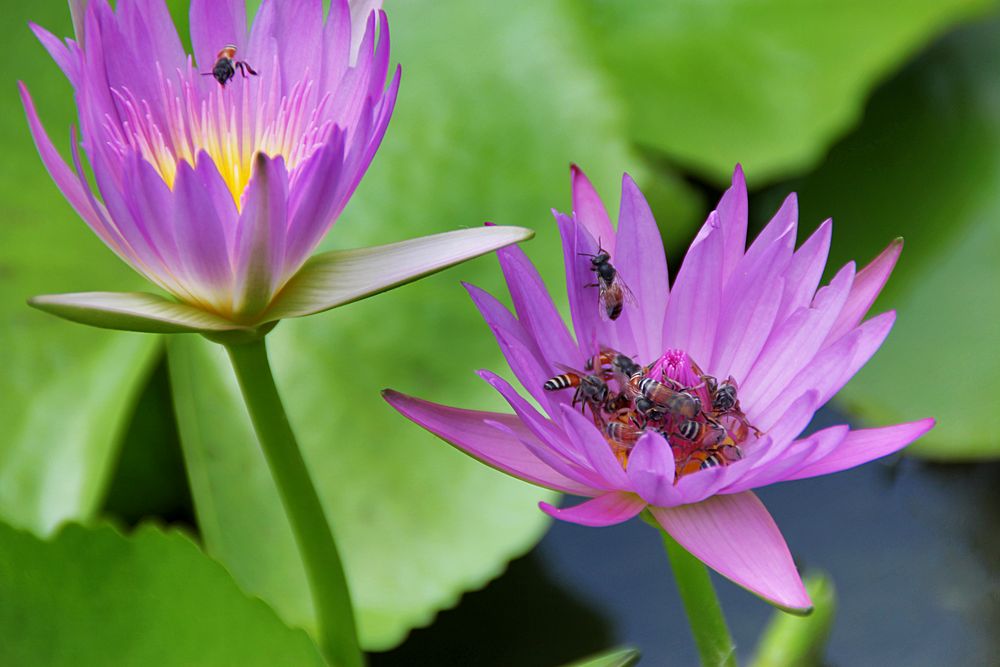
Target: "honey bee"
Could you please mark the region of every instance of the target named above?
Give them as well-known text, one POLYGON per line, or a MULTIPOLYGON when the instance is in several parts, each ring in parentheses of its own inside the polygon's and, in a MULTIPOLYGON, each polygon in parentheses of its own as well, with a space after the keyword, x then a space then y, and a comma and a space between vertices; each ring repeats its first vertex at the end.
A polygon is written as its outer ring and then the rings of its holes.
POLYGON ((648 400, 657 406, 666 409, 670 414, 684 417, 688 419, 694 419, 702 409, 701 401, 697 396, 686 391, 679 391, 672 389, 665 384, 643 376, 640 372, 631 377, 628 383, 629 390, 636 396, 640 396, 648 400))
POLYGON ((643 396, 640 396, 635 399, 635 409, 646 421, 658 421, 663 419, 666 415, 666 411, 648 399, 643 396))
POLYGON ((591 268, 597 276, 597 282, 587 285, 587 287, 599 287, 599 301, 602 307, 602 316, 610 320, 615 320, 620 316, 626 301, 635 302, 634 296, 621 279, 617 269, 610 263, 610 253, 599 247, 597 254, 582 253, 591 258, 591 268))
POLYGON ((613 414, 629 410, 632 406, 632 401, 630 396, 625 392, 618 392, 614 393, 610 393, 602 407, 607 412, 613 414))
POLYGON ((644 430, 633 424, 617 421, 609 421, 605 427, 605 432, 608 438, 617 445, 631 449, 636 443, 644 430))
POLYGON ((244 61, 235 60, 237 49, 236 45, 228 44, 217 55, 217 59, 210 73, 203 73, 203 76, 212 76, 223 86, 233 79, 238 68, 245 79, 248 75, 257 76, 258 74, 249 64, 244 61))
POLYGON ((728 465, 733 462, 742 459, 742 452, 738 446, 734 445, 705 449, 697 449, 691 452, 684 461, 677 465, 676 476, 680 476, 706 469, 728 465))
POLYGON ((716 422, 710 421, 700 422, 689 419, 679 423, 677 426, 677 435, 686 441, 697 442, 698 446, 704 448, 713 448, 721 444, 727 436, 726 429, 716 422))
POLYGON ((712 417, 717 418, 724 416, 730 416, 738 422, 742 440, 751 428, 758 437, 762 434, 756 427, 752 426, 740 407, 737 393, 738 387, 734 378, 730 376, 720 384, 715 377, 706 374, 692 361, 692 369, 704 382, 711 401, 711 411, 712 417))
POLYGON ((558 391, 563 389, 576 388, 572 402, 575 407, 578 403, 589 405, 596 414, 608 398, 609 390, 607 384, 599 376, 576 371, 571 369, 565 369, 567 372, 549 379, 543 384, 543 389, 547 391, 558 391))
POLYGON ((641 371, 642 367, 634 361, 631 357, 610 348, 602 348, 601 352, 593 358, 587 360, 585 367, 586 370, 590 371, 596 368, 600 369, 609 368, 608 375, 619 374, 625 378, 629 378, 636 373, 641 371))

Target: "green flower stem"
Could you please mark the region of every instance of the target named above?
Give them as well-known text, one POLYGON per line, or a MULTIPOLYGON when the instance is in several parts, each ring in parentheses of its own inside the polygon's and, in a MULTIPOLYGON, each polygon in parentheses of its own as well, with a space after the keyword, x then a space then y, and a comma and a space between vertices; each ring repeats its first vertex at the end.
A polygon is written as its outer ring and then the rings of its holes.
POLYGON ((703 667, 737 667, 735 649, 723 614, 706 566, 689 553, 653 520, 652 524, 660 530, 681 598, 703 667))
POLYGON ((273 379, 263 338, 251 343, 226 345, 259 441, 280 494, 304 563, 317 617, 319 646, 328 662, 338 667, 361 667, 365 661, 358 642, 350 594, 340 557, 332 532, 292 430, 273 379))

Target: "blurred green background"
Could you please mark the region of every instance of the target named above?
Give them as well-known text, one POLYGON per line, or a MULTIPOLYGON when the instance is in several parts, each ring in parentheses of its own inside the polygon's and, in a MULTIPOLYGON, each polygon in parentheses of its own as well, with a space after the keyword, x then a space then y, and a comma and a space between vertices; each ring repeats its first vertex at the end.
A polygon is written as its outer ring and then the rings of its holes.
MULTIPOLYGON (((569 210, 569 162, 579 163, 616 213, 621 172, 631 172, 651 201, 675 272, 687 243, 740 161, 748 176, 753 224, 763 224, 789 190, 800 192, 801 240, 828 216, 835 218, 831 268, 854 258, 863 265, 897 235, 907 238, 902 259, 876 309, 897 308, 898 323, 883 349, 836 400, 862 425, 936 416, 940 425, 906 453, 939 461, 977 461, 1000 456, 1000 354, 1000 20, 987 0, 793 1, 513 0, 509 2, 402 0, 388 3, 394 61, 404 65, 400 97, 383 148, 324 248, 380 243, 492 221, 537 229, 526 249, 564 307, 562 262, 550 209, 569 210)), ((68 9, 56 0, 33 4, 4 1, 2 78, 0 196, 0 521, 0 600, 31 601, 0 607, 0 636, 9 633, 23 613, 85 615, 97 605, 119 621, 59 639, 27 633, 17 646, 0 641, 0 664, 34 664, 29 656, 71 654, 76 641, 101 646, 131 632, 163 633, 158 664, 196 664, 187 649, 213 634, 275 636, 270 645, 308 653, 297 627, 310 628, 311 609, 291 535, 221 351, 199 339, 96 331, 54 319, 24 306, 25 298, 43 292, 141 289, 142 281, 107 251, 64 202, 37 159, 16 93, 15 80, 27 82, 53 140, 67 152, 74 113, 70 88, 26 26, 30 19, 63 36, 71 33, 68 9), (201 556, 204 580, 185 577, 183 564, 200 556, 174 528, 145 527, 134 537, 101 525, 129 526, 148 518, 180 527, 226 569, 201 556), (228 628, 205 627, 191 614, 209 597, 233 608, 228 628), (77 583, 119 564, 135 576, 103 586, 100 598, 77 583), (72 561, 79 576, 36 586, 72 561), (193 593, 161 609, 171 585, 193 593), (30 565, 33 579, 6 577, 30 565), (86 524, 58 534, 67 521, 86 524), (113 614, 126 604, 134 615, 113 614)), ((271 338, 276 373, 343 549, 366 648, 386 651, 531 549, 549 525, 534 504, 547 495, 466 459, 397 416, 378 397, 384 386, 467 407, 501 408, 473 369, 505 369, 491 337, 458 283, 462 279, 503 294, 495 259, 483 258, 406 287, 318 317, 282 323, 271 338)), ((171 2, 175 16, 184 20, 186 2, 171 2)))

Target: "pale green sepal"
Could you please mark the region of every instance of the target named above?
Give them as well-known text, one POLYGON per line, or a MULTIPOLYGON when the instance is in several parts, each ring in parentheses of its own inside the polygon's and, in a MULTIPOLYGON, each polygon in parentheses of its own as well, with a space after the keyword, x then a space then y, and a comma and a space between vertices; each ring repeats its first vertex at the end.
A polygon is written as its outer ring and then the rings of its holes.
POLYGON ((525 228, 509 226, 485 226, 422 237, 386 245, 342 251, 331 251, 313 256, 282 290, 260 321, 265 322, 313 314, 368 297, 432 274, 465 261, 532 237, 535 232, 525 228))
POLYGON ((68 320, 101 328, 152 333, 207 333, 229 331, 249 331, 248 327, 237 324, 217 315, 186 304, 175 302, 154 294, 139 292, 86 292, 35 296, 28 300, 29 305, 68 320))

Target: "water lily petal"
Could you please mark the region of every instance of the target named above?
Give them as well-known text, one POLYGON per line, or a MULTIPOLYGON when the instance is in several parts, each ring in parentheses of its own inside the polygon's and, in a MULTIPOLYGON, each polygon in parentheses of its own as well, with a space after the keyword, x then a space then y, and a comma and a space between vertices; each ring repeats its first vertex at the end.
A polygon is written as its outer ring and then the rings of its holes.
POLYGON ((375 247, 325 252, 312 257, 288 283, 265 314, 263 322, 312 314, 374 295, 508 245, 529 239, 535 234, 532 230, 518 227, 497 226, 459 230, 375 247))
POLYGON ((613 488, 624 490, 632 490, 630 482, 621 464, 615 456, 603 436, 593 422, 571 406, 563 405, 563 423, 570 437, 574 439, 578 448, 582 450, 593 469, 613 488))
POLYGON ((351 64, 354 64, 357 59, 361 44, 365 31, 365 26, 370 20, 372 12, 379 10, 382 5, 382 0, 350 0, 349 5, 351 26, 351 64))
POLYGON ((634 494, 621 492, 605 494, 579 504, 570 507, 558 508, 544 502, 538 503, 541 509, 554 518, 586 526, 600 527, 618 524, 634 517, 646 507, 646 502, 634 494))
MULTIPOLYGON (((342 78, 351 58, 351 44, 352 40, 351 27, 351 8, 347 0, 332 0, 324 27, 322 42, 323 54, 321 62, 321 73, 322 89, 331 90, 342 78)), ((357 35, 357 42, 360 43, 361 35, 357 35)))
POLYGON ((573 213, 576 220, 602 248, 606 250, 614 257, 616 253, 616 235, 604 205, 589 179, 579 167, 574 164, 571 168, 572 195, 573 213))
POLYGON ((508 365, 522 386, 528 390, 531 396, 552 414, 552 408, 565 401, 561 392, 554 393, 544 391, 543 386, 547 379, 557 372, 553 367, 547 366, 534 341, 524 328, 503 304, 490 294, 474 286, 462 283, 494 335, 508 365))
POLYGON ((267 306, 276 288, 284 258, 285 231, 287 223, 288 173, 282 157, 270 158, 261 153, 255 159, 254 171, 248 185, 236 233, 233 264, 235 273, 233 304, 234 312, 241 315, 255 315, 267 306))
POLYGON ((637 307, 627 304, 623 316, 628 318, 636 345, 634 352, 641 358, 652 359, 662 353, 662 322, 668 298, 668 269, 661 236, 647 202, 630 176, 625 174, 622 180, 622 192, 617 236, 616 267, 625 285, 629 287, 638 302, 637 307))
POLYGON ((29 22, 29 27, 46 50, 74 87, 79 77, 79 60, 78 53, 73 50, 61 39, 39 25, 29 22))
POLYGON ((740 395, 744 410, 748 414, 753 414, 784 392, 798 372, 810 362, 819 350, 826 335, 835 321, 846 299, 854 274, 853 262, 849 264, 835 275, 828 286, 818 292, 811 307, 799 309, 774 330, 740 388, 740 395))
POLYGON ((467 454, 500 471, 537 485, 569 493, 587 495, 590 489, 560 474, 539 459, 522 444, 522 439, 531 439, 535 437, 515 415, 461 409, 437 404, 408 396, 392 390, 385 390, 382 395, 388 403, 405 416, 467 454), (506 433, 486 423, 488 420, 505 425, 511 432, 506 433))
POLYGON ((232 44, 244 49, 247 43, 247 24, 245 4, 244 0, 192 0, 190 8, 190 29, 192 45, 196 63, 201 71, 210 72, 217 58, 217 54, 225 45, 232 44))
POLYGON ((221 177, 213 162, 207 158, 200 159, 197 167, 193 168, 186 162, 179 163, 174 189, 175 202, 173 226, 175 230, 177 245, 185 271, 199 286, 199 300, 209 307, 220 310, 231 306, 229 294, 233 279, 224 222, 217 207, 218 187, 221 177))
POLYGON ((785 285, 781 305, 775 320, 778 324, 798 308, 808 305, 815 293, 821 279, 826 263, 831 242, 832 228, 832 221, 828 218, 802 245, 794 254, 784 273, 785 285))
POLYGON ((264 0, 274 4, 274 37, 282 47, 280 51, 280 63, 283 81, 294 82, 304 78, 307 70, 313 75, 318 75, 321 64, 323 21, 323 0, 299 0, 292 2, 277 0, 264 0))
POLYGON ((506 425, 487 418, 484 423, 518 439, 524 447, 546 465, 556 472, 582 485, 573 495, 595 496, 615 490, 601 480, 597 479, 597 475, 592 471, 582 469, 568 461, 550 448, 546 447, 540 440, 529 438, 521 437, 506 425))
POLYGON ((675 470, 675 461, 671 448, 663 435, 648 431, 641 436, 629 456, 627 474, 632 486, 642 499, 651 504, 659 506, 671 506, 677 504, 682 497, 674 484, 675 470))
POLYGON ((100 211, 95 210, 87 193, 87 186, 63 159, 47 134, 39 118, 32 99, 24 83, 18 82, 19 91, 29 124, 29 128, 42 161, 56 185, 73 208, 105 243, 120 256, 125 257, 121 249, 121 240, 116 231, 106 226, 100 211))
POLYGON ((525 442, 531 451, 568 477, 596 489, 608 488, 607 484, 595 471, 582 452, 570 443, 566 433, 551 420, 543 416, 504 379, 489 371, 481 370, 477 373, 504 397, 517 416, 536 437, 537 443, 525 442))
POLYGON ((817 391, 817 407, 826 403, 871 357, 885 340, 895 321, 895 312, 889 311, 869 320, 847 335, 840 338, 832 345, 820 351, 789 383, 789 389, 779 395, 764 409, 754 415, 759 427, 768 430, 796 398, 796 390, 802 392, 817 391))
POLYGON ((828 335, 827 340, 832 341, 845 334, 862 320, 886 283, 902 251, 903 239, 898 237, 881 253, 857 274, 846 302, 837 320, 828 335))
POLYGON ((102 328, 153 333, 208 333, 245 329, 240 325, 208 312, 185 304, 174 302, 153 294, 137 292, 88 292, 37 296, 28 300, 29 305, 71 321, 102 328))
POLYGON ((700 503, 670 508, 650 508, 660 525, 679 543, 693 555, 729 579, 780 608, 797 613, 807 612, 812 605, 780 531, 760 500, 751 491, 738 494, 713 496, 700 503))
POLYGON ((577 362, 579 352, 563 320, 555 306, 538 271, 519 246, 508 246, 497 251, 497 256, 508 287, 518 320, 533 338, 544 359, 561 360, 565 364, 571 365, 577 362))
POLYGON ((722 283, 726 284, 730 275, 745 253, 748 218, 748 205, 747 190, 744 173, 741 165, 737 164, 734 170, 731 186, 725 191, 716 209, 724 236, 723 265, 722 283))
POLYGON ((725 238, 725 233, 720 228, 720 219, 717 212, 713 212, 686 254, 670 294, 664 322, 663 337, 663 347, 685 349, 692 359, 710 360, 720 313, 720 304, 722 293, 722 268, 725 238))
POLYGON ((898 451, 920 437, 932 428, 936 423, 933 417, 921 420, 889 426, 851 431, 835 449, 822 459, 810 464, 787 476, 787 479, 800 479, 833 473, 851 468, 898 451))
POLYGON ((754 265, 761 262, 766 263, 775 262, 775 271, 783 271, 796 239, 798 212, 797 197, 796 193, 790 193, 769 222, 756 237, 737 267, 735 279, 739 279, 739 274, 750 269, 754 265), (773 247, 777 242, 782 251, 782 256, 775 256, 773 247))

